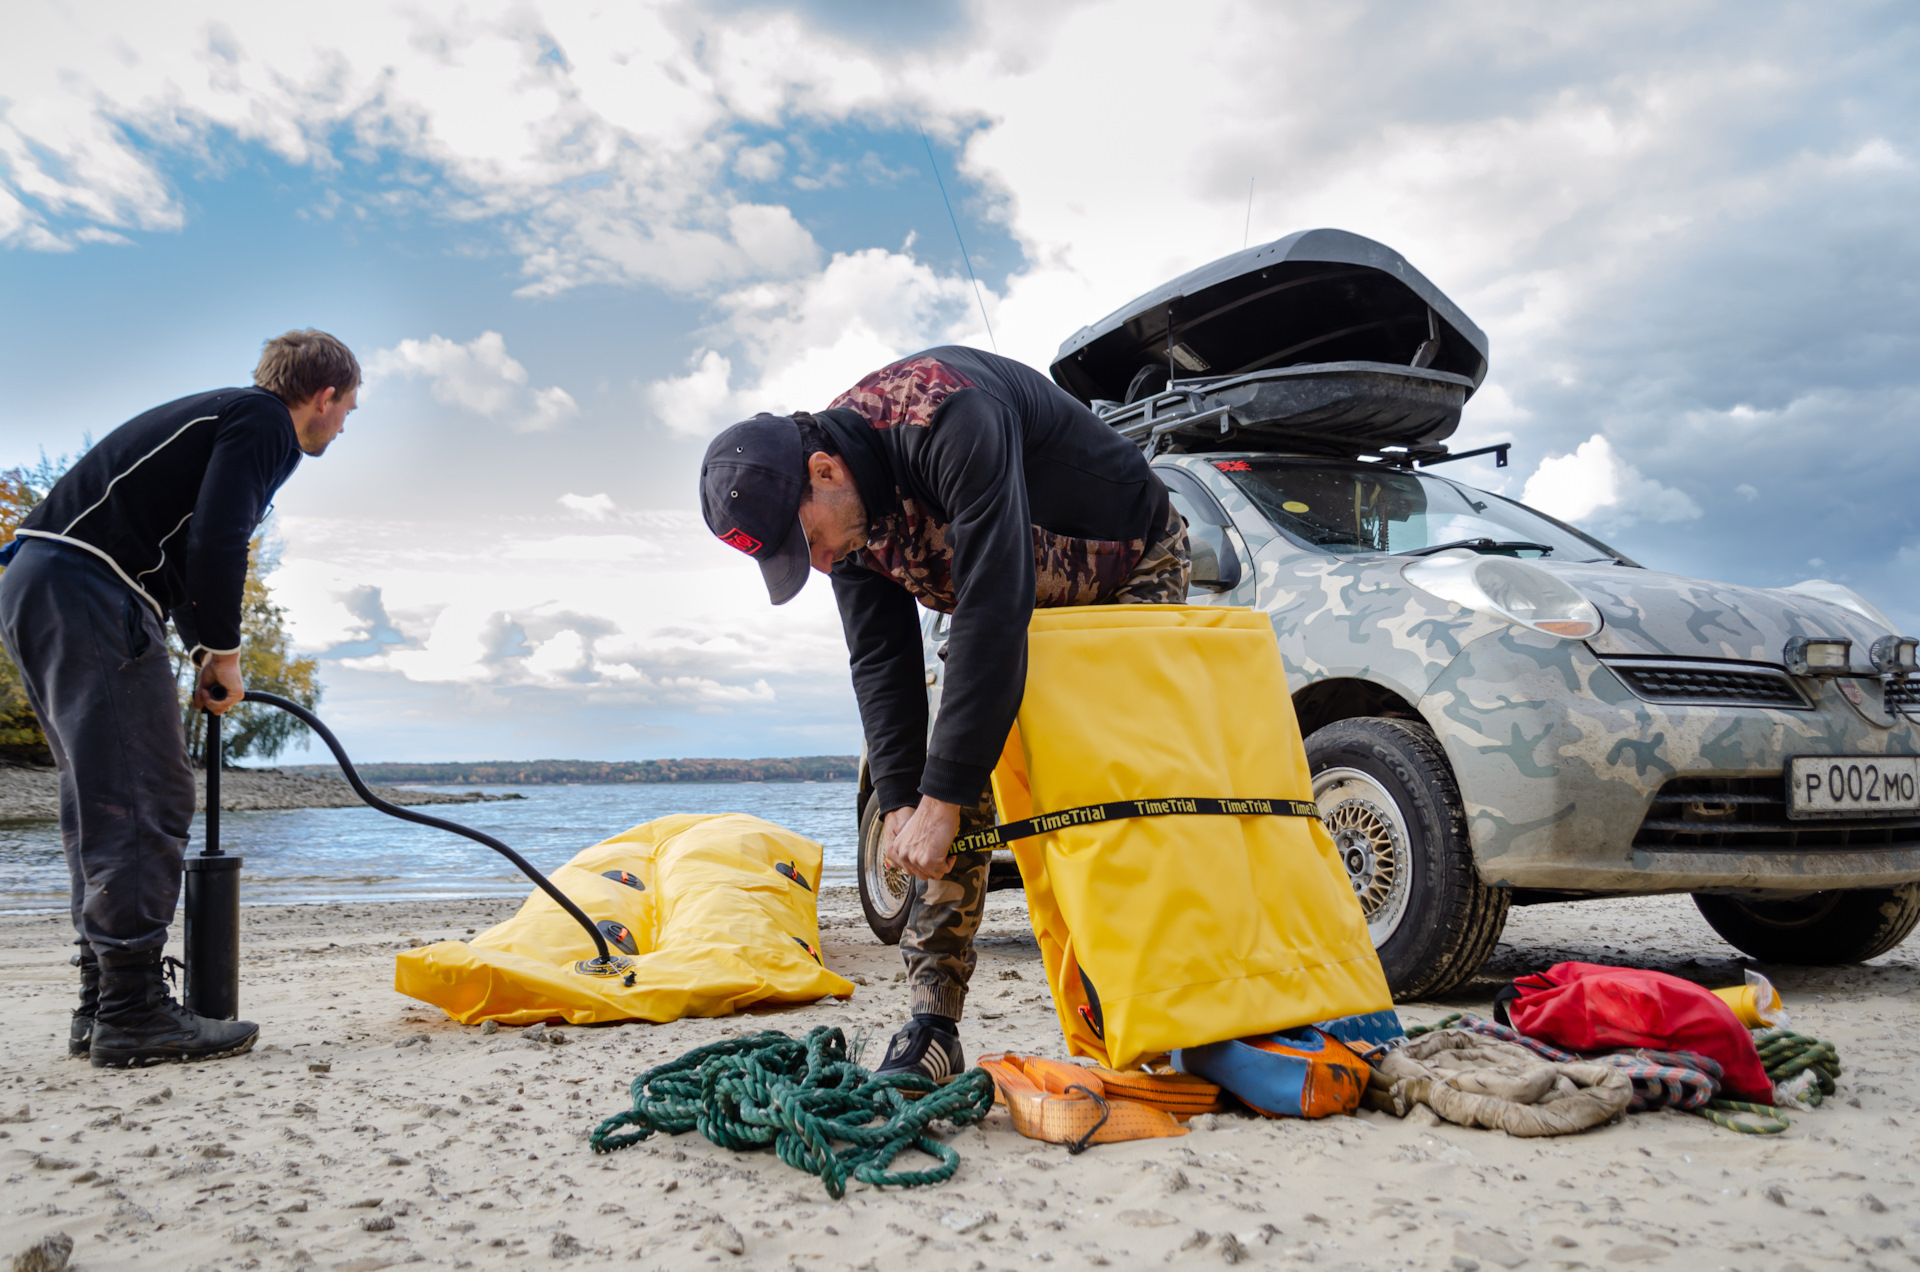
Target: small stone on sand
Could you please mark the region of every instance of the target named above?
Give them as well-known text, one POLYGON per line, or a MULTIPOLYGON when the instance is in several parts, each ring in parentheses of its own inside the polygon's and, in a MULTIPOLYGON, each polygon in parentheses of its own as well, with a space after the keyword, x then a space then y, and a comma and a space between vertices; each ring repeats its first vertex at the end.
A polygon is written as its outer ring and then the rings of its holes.
POLYGON ((57 1232, 46 1237, 15 1256, 11 1265, 12 1272, 64 1272, 68 1268, 74 1245, 72 1238, 63 1232, 57 1232))

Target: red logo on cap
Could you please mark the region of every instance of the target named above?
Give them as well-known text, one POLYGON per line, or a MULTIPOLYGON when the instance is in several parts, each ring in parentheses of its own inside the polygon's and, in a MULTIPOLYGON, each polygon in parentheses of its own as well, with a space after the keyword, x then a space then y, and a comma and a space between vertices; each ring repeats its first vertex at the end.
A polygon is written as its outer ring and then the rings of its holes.
POLYGON ((723 535, 719 536, 721 541, 749 555, 757 554, 763 544, 739 528, 735 528, 723 535))

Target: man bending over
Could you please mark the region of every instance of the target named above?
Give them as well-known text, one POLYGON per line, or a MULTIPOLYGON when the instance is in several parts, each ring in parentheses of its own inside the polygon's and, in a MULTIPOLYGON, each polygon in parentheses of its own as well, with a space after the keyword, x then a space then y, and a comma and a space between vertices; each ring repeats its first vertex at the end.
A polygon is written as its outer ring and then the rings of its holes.
POLYGON ((221 715, 245 696, 239 670, 241 602, 250 538, 302 455, 322 455, 353 409, 361 370, 349 348, 325 333, 306 329, 267 341, 250 388, 217 389, 159 406, 116 428, 82 457, 23 522, 0 558, 0 638, 22 673, 25 690, 59 767, 61 835, 71 876, 71 914, 81 948, 82 1002, 71 1023, 70 1052, 100 1068, 214 1058, 248 1051, 258 1034, 254 1023, 204 1019, 172 1000, 163 979, 162 950, 178 897, 195 796, 163 624, 168 615, 198 668, 193 705, 221 715))
POLYGON ((873 372, 818 414, 761 415, 725 430, 709 447, 701 478, 702 509, 713 533, 759 562, 774 605, 796 596, 811 568, 831 573, 867 742, 870 779, 885 820, 887 860, 916 878, 901 944, 910 982, 912 1020, 893 1037, 879 1072, 917 1070, 944 1081, 965 1069, 957 1025, 976 958, 972 942, 982 917, 990 853, 947 855, 965 814, 978 809, 1023 697, 1028 623, 1035 606, 1184 602, 1190 573, 1185 525, 1139 450, 1038 372, 1010 359, 959 346, 932 349, 873 372), (941 707, 930 737, 917 601, 952 616, 941 707))

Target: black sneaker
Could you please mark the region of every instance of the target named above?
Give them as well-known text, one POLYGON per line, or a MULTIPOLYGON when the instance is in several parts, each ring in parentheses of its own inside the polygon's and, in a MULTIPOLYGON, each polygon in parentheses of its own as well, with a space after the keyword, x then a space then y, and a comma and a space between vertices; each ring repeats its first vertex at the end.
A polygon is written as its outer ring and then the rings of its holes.
POLYGON ((876 1073, 881 1076, 906 1072, 920 1073, 943 1085, 960 1076, 967 1069, 956 1027, 943 1020, 932 1022, 917 1016, 894 1036, 876 1073))

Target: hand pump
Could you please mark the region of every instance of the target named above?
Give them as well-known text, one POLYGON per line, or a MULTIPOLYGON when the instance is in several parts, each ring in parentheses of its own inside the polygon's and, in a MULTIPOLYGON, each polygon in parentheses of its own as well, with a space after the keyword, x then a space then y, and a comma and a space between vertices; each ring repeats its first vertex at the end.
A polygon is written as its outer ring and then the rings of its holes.
POLYGON ((238 1019, 239 885, 243 857, 223 853, 220 841, 221 716, 208 712, 206 716, 206 799, 202 852, 186 858, 183 914, 185 966, 184 1005, 196 1014, 216 1019, 238 1019))

